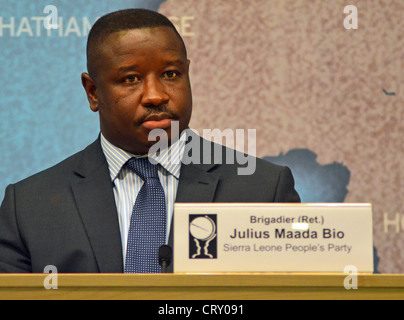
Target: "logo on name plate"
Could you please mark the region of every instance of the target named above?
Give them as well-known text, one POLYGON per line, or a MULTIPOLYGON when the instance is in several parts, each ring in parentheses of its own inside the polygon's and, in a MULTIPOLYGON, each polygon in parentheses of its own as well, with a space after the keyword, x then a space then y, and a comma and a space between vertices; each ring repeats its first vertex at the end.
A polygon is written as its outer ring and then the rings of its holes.
POLYGON ((217 259, 217 214, 189 214, 189 259, 217 259))

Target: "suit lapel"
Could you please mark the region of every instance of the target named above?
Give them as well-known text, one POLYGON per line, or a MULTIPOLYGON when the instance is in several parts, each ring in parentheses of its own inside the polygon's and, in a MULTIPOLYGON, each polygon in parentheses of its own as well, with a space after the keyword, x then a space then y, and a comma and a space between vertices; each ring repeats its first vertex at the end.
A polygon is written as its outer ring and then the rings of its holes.
POLYGON ((86 231, 96 259, 100 273, 110 273, 123 272, 123 261, 121 239, 117 211, 114 198, 112 184, 109 173, 108 166, 101 148, 99 139, 85 150, 75 170, 78 180, 72 183, 72 188, 78 209, 80 215, 86 231))
MULTIPOLYGON (((176 203, 204 203, 213 202, 219 178, 216 174, 207 172, 209 169, 215 165, 200 165, 190 164, 188 165, 182 165, 180 180, 177 193, 176 203)), ((170 232, 168 241, 168 245, 174 248, 174 225, 175 213, 174 215, 171 224, 170 232)), ((167 273, 172 273, 174 268, 173 258, 171 263, 167 269, 167 273)))
POLYGON ((208 166, 191 164, 189 165, 183 165, 181 169, 181 174, 177 194, 176 202, 187 202, 191 203, 206 202, 211 202, 213 201, 217 185, 219 179, 216 174, 212 173, 208 173, 208 166))
POLYGON ((204 156, 203 151, 207 144, 211 144, 211 142, 204 140, 189 129, 187 132, 187 141, 183 159, 183 163, 190 163, 181 165, 180 181, 178 186, 176 202, 212 202, 214 198, 219 177, 214 173, 209 171, 216 166, 213 157, 209 154, 210 164, 203 164, 206 159, 204 156))
MULTIPOLYGON (((203 153, 202 151, 203 147, 201 138, 190 132, 191 140, 189 143, 196 142, 196 145, 200 147, 200 160, 199 164, 192 163, 187 165, 182 164, 180 178, 177 192, 176 203, 209 203, 214 201, 214 199, 220 176, 210 170, 217 166, 212 162, 212 164, 203 164, 203 153)), ((168 245, 174 249, 174 225, 175 213, 174 215, 171 224, 170 232, 168 241, 168 245)), ((167 272, 173 272, 174 267, 172 258, 172 263, 167 267, 167 272)))

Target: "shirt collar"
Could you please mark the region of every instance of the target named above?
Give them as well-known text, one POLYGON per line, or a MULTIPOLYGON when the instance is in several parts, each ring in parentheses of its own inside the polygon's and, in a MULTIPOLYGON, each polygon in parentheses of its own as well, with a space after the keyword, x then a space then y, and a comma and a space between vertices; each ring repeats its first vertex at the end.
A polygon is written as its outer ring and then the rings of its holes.
MULTIPOLYGON (((150 155, 153 160, 158 163, 169 173, 179 180, 181 163, 185 148, 186 136, 185 130, 179 140, 178 140, 168 148, 161 150, 156 154, 150 155)), ((130 159, 134 157, 139 157, 123 150, 110 143, 101 132, 101 146, 107 161, 111 178, 111 182, 115 180, 120 172, 124 164, 130 159)))

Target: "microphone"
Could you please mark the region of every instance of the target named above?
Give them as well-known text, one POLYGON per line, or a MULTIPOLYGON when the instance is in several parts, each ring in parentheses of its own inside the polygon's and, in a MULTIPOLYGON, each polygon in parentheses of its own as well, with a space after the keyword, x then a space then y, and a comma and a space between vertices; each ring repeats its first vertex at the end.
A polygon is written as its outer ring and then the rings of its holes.
POLYGON ((173 252, 171 247, 167 245, 162 245, 159 249, 159 264, 162 268, 162 273, 167 273, 166 269, 171 263, 172 258, 172 254, 173 252))

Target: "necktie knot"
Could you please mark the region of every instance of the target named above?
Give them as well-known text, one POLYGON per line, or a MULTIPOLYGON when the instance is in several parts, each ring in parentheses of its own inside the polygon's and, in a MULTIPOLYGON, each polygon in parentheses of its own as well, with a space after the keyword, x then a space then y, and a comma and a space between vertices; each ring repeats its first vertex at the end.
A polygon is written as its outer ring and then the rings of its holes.
POLYGON ((126 163, 126 167, 127 167, 132 170, 140 177, 145 181, 148 179, 153 178, 157 178, 158 180, 158 172, 157 165, 152 164, 149 160, 150 159, 146 157, 144 158, 132 158, 126 163))

